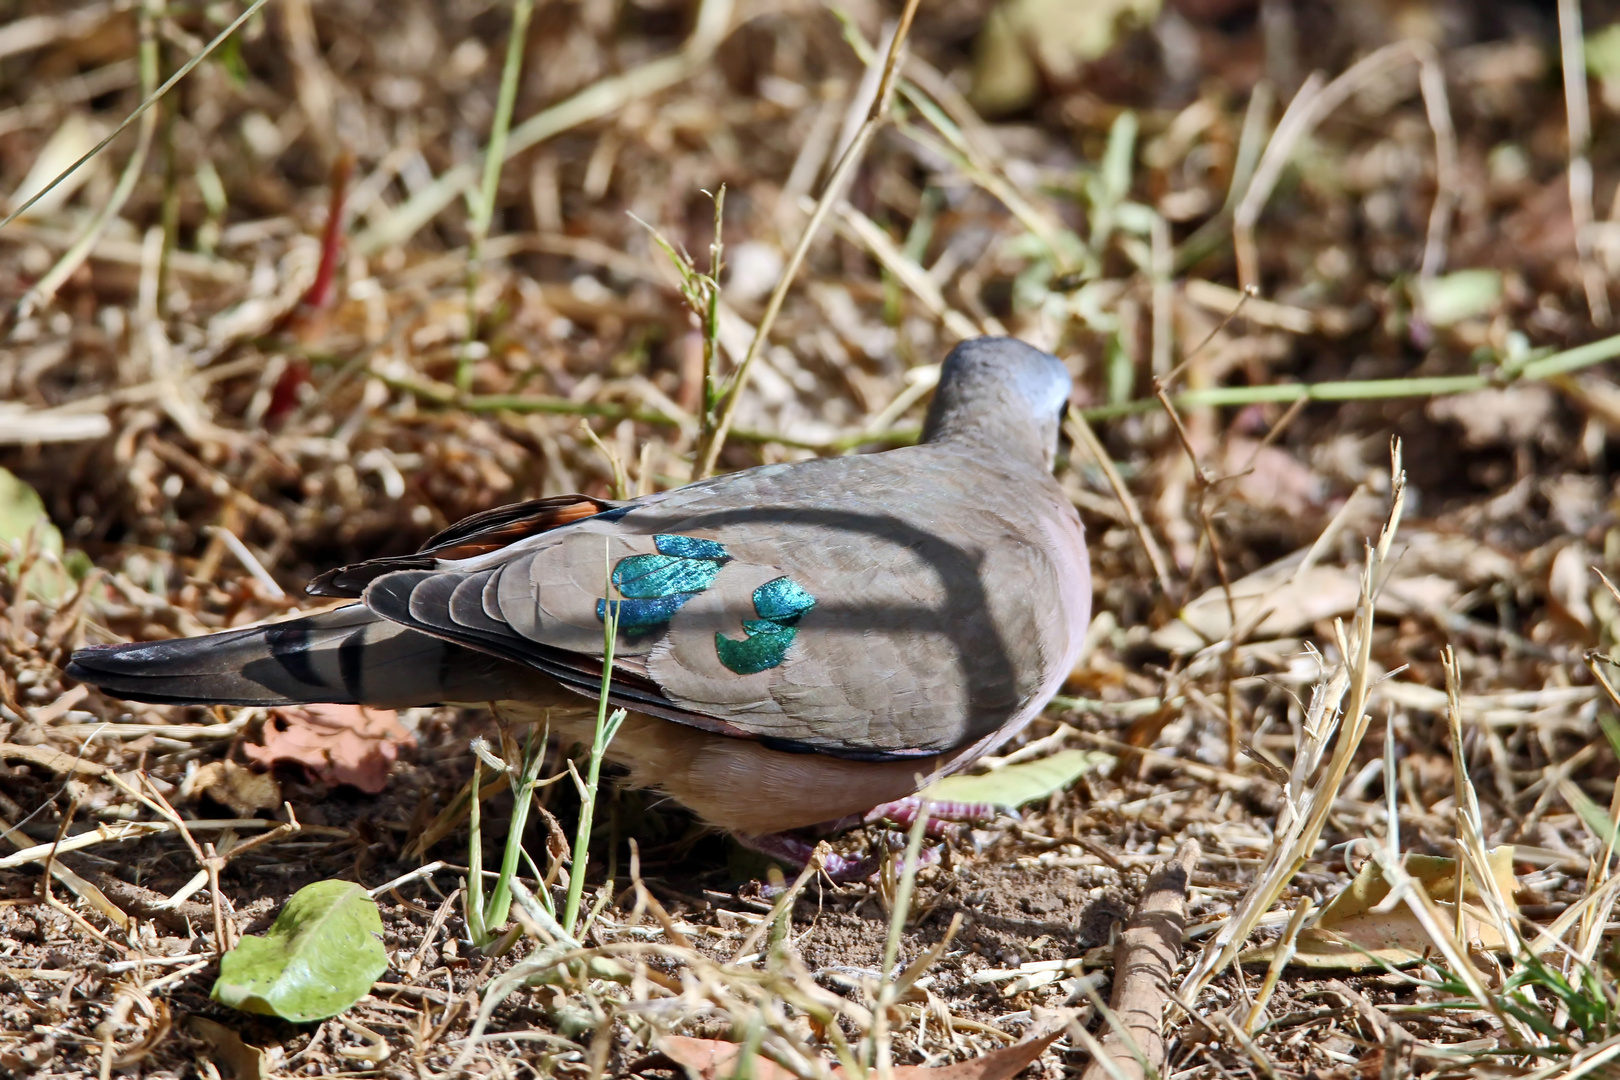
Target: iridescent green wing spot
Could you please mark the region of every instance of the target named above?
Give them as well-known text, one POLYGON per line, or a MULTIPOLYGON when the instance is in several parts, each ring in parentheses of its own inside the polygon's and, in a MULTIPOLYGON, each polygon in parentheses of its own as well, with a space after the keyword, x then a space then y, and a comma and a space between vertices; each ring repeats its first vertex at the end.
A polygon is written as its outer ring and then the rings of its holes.
POLYGON ((743 621, 744 638, 739 641, 716 632, 716 647, 721 662, 729 669, 741 675, 754 674, 780 665, 795 638, 800 617, 815 605, 815 597, 784 575, 765 583, 753 592, 753 604, 760 619, 743 621))
POLYGON ((611 574, 611 582, 624 599, 611 601, 603 597, 597 601, 597 618, 604 621, 611 602, 621 630, 630 634, 646 633, 664 626, 681 606, 712 584, 723 565, 732 560, 720 543, 704 538, 673 535, 654 535, 654 545, 658 553, 626 556, 618 561, 611 574))
POLYGON ((680 592, 664 597, 641 599, 614 600, 598 599, 596 607, 598 621, 605 621, 610 602, 621 632, 634 635, 649 632, 667 624, 679 608, 697 594, 690 592, 680 592))

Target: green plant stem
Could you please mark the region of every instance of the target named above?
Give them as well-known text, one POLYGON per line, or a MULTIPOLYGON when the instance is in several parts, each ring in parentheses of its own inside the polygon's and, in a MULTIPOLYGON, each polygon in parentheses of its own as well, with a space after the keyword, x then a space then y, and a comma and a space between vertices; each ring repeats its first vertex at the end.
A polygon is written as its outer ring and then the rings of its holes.
MULTIPOLYGON (((423 402, 472 413, 510 412, 516 414, 544 414, 603 418, 612 421, 630 419, 638 422, 671 427, 683 427, 681 419, 653 410, 610 403, 575 402, 564 398, 524 395, 459 395, 452 387, 372 372, 372 376, 391 388, 410 394, 423 402)), ((879 442, 915 442, 917 431, 898 428, 889 433, 852 435, 831 441, 807 440, 749 428, 734 428, 730 437, 752 443, 773 443, 796 448, 821 451, 838 450, 879 442)))
MULTIPOLYGON (((1620 357, 1620 335, 1615 335, 1529 361, 1520 367, 1495 374, 1485 374, 1278 384, 1247 387, 1220 387, 1187 391, 1170 396, 1171 403, 1179 409, 1241 406, 1259 403, 1291 403, 1302 399, 1315 401, 1388 400, 1449 395, 1550 379, 1620 357)), ((373 376, 389 386, 435 404, 477 413, 501 412, 593 416, 614 420, 629 419, 650 424, 681 426, 681 421, 656 411, 613 404, 575 402, 562 398, 516 395, 461 396, 453 388, 371 372, 373 376)), ((920 428, 909 424, 874 433, 861 431, 827 440, 801 440, 778 433, 741 428, 732 429, 730 437, 753 443, 770 443, 828 453, 838 453, 873 444, 911 444, 920 436, 920 428)), ((1163 407, 1156 397, 1078 410, 1090 422, 1155 411, 1163 407)))
POLYGON ((510 912, 512 878, 517 874, 520 857, 526 857, 522 849, 522 840, 544 756, 545 736, 537 744, 531 729, 521 772, 512 785, 514 805, 505 845, 502 864, 490 897, 484 921, 487 933, 506 924, 510 912))
POLYGON ((626 715, 623 709, 608 713, 613 669, 613 659, 619 620, 619 610, 614 601, 611 574, 607 567, 607 547, 604 541, 605 595, 609 598, 603 613, 604 637, 603 670, 594 736, 589 759, 587 777, 580 785, 581 805, 569 870, 569 885, 562 924, 568 935, 573 935, 577 924, 584 883, 595 804, 600 778, 600 770, 607 748, 626 715))
MULTIPOLYGON (((1485 374, 1279 384, 1248 387, 1220 387, 1187 391, 1171 396, 1171 403, 1180 408, 1239 406, 1258 403, 1291 403, 1302 399, 1314 401, 1351 401, 1443 396, 1511 385, 1520 381, 1541 381, 1620 357, 1620 335, 1615 335, 1531 361, 1501 377, 1485 374)), ((1088 420, 1102 420, 1151 411, 1160 406, 1156 397, 1080 410, 1088 420)))
POLYGON ((893 88, 907 37, 921 0, 908 0, 896 27, 882 69, 880 81, 868 115, 832 171, 821 196, 768 299, 753 338, 722 393, 720 409, 713 430, 694 453, 694 480, 701 480, 711 475, 730 431, 753 364, 766 343, 769 333, 820 226, 838 200, 875 134, 887 118, 893 88))
POLYGON ((533 0, 514 0, 513 17, 488 149, 483 162, 483 173, 478 198, 470 223, 469 259, 466 280, 466 334, 456 376, 457 387, 464 393, 470 388, 472 375, 471 345, 477 336, 478 322, 476 295, 481 268, 483 247, 491 226, 518 85, 528 27, 533 8, 533 0))
POLYGON ((723 251, 723 212, 726 189, 723 183, 718 190, 714 202, 714 234, 711 246, 706 308, 703 314, 703 344, 700 401, 700 444, 706 446, 713 438, 716 420, 714 409, 716 403, 715 378, 719 328, 720 282, 723 251))

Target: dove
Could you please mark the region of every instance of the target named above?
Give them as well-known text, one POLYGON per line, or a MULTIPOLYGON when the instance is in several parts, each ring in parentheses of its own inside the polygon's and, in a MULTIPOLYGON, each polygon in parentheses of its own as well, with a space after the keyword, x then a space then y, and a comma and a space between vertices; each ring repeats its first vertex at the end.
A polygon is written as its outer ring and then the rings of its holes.
POLYGON ((146 702, 265 706, 345 702, 381 707, 488 703, 505 720, 546 725, 564 742, 591 744, 602 677, 607 616, 618 618, 609 697, 629 715, 605 753, 634 786, 656 789, 718 828, 772 853, 785 849, 771 838, 897 803, 1002 745, 1040 713, 1074 665, 1090 620, 1091 577, 1082 524, 1052 472, 1072 378, 1058 358, 1015 339, 986 337, 962 342, 946 357, 918 444, 879 452, 756 467, 625 502, 574 494, 544 498, 479 513, 436 535, 419 553, 341 566, 313 580, 309 593, 355 601, 313 615, 193 638, 85 648, 73 654, 66 674, 121 698, 146 702))

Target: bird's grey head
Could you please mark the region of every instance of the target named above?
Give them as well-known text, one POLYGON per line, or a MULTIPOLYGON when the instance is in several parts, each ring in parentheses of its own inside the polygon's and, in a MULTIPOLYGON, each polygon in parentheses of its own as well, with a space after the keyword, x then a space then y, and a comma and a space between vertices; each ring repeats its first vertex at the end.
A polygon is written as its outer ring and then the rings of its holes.
POLYGON ((926 418, 922 438, 924 442, 972 440, 1039 463, 1049 469, 1055 460, 1058 433, 1072 387, 1072 378, 1060 359, 1019 340, 1003 337, 983 337, 962 342, 953 349, 942 365, 940 380, 926 418))

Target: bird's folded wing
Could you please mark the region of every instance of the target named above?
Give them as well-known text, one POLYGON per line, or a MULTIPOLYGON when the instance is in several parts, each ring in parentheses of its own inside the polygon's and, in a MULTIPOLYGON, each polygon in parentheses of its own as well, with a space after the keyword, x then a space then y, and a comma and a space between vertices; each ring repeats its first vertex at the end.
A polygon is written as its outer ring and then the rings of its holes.
POLYGON ((972 744, 1021 714, 1040 689, 1063 646, 1051 628, 1065 616, 1029 599, 1060 597, 1060 574, 1022 498, 995 475, 964 475, 972 466, 894 452, 871 459, 837 459, 753 470, 616 506, 578 495, 517 505, 471 519, 441 534, 418 556, 359 565, 321 579, 322 587, 359 591, 366 606, 389 620, 544 672, 584 694, 600 688, 605 616, 618 616, 612 699, 652 715, 789 749, 876 760, 933 754, 972 744))
POLYGON ((543 671, 584 694, 600 687, 605 614, 619 616, 612 699, 632 709, 726 734, 755 738, 780 747, 876 761, 937 753, 975 739, 1016 711, 1022 694, 1008 650, 978 589, 976 556, 884 535, 883 528, 838 531, 797 528, 789 518, 704 526, 704 515, 685 516, 649 506, 576 524, 455 565, 389 571, 375 577, 362 594, 366 606, 391 621, 543 671))

